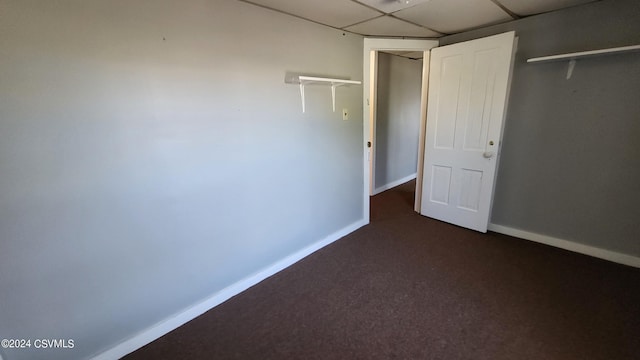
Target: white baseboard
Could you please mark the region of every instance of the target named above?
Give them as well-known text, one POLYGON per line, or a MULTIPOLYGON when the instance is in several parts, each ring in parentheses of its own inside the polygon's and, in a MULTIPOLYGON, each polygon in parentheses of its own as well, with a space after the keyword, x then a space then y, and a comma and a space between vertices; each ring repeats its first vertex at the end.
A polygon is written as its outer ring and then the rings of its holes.
POLYGON ((375 189, 374 190, 372 195, 376 195, 387 190, 395 187, 405 183, 414 179, 417 177, 417 173, 408 176, 379 187, 375 189))
POLYGON ((318 250, 349 234, 367 224, 363 219, 352 224, 297 252, 240 281, 225 288, 199 303, 157 324, 97 355, 91 359, 96 360, 111 360, 118 359, 146 345, 195 318, 241 292, 297 262, 318 250))
POLYGON ((637 257, 600 248, 582 244, 566 240, 513 228, 495 224, 489 224, 488 230, 540 243, 583 254, 614 262, 638 268, 640 268, 640 257, 637 257))

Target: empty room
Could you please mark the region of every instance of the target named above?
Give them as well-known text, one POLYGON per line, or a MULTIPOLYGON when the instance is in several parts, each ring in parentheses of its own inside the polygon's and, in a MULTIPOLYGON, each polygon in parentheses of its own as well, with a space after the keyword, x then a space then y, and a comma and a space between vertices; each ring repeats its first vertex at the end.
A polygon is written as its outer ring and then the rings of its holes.
POLYGON ((280 359, 639 359, 640 343, 640 0, 0 0, 0 360, 280 359))

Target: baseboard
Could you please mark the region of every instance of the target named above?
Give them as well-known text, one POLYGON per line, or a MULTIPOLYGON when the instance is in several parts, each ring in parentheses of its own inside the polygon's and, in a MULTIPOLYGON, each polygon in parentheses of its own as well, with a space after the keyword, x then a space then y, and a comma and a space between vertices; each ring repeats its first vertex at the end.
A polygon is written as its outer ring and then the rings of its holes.
POLYGON ((309 255, 358 229, 367 224, 363 219, 352 224, 297 252, 240 281, 225 288, 199 303, 147 329, 136 335, 93 357, 94 360, 109 360, 118 359, 146 345, 195 318, 241 292, 299 261, 309 255))
POLYGON ((413 174, 398 180, 392 182, 374 189, 373 194, 371 195, 376 195, 380 193, 400 185, 412 180, 416 178, 417 177, 417 173, 413 173, 413 174))
POLYGON ((640 257, 637 257, 600 248, 582 244, 566 240, 513 228, 495 224, 489 224, 488 230, 548 245, 579 253, 618 263, 638 268, 640 268, 640 257))

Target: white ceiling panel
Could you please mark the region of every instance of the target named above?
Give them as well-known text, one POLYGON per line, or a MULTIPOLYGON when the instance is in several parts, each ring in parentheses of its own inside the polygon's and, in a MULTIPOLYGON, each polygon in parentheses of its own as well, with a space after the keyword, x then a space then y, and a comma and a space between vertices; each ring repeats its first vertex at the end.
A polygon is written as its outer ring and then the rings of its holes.
POLYGON ((294 0, 246 0, 249 2, 273 9, 278 10, 310 20, 338 28, 342 28, 381 15, 379 12, 349 0, 294 0))
POLYGON ((511 11, 519 15, 524 16, 557 10, 563 8, 579 5, 595 1, 596 0, 534 0, 536 1, 528 0, 499 0, 499 2, 511 11))
POLYGON ((377 9, 386 13, 390 13, 407 8, 409 8, 417 5, 423 3, 430 1, 431 0, 357 0, 358 2, 366 4, 377 9))
POLYGON ((395 36, 418 37, 440 37, 441 34, 422 27, 399 20, 389 16, 385 16, 374 19, 352 26, 345 28, 345 30, 369 36, 395 36))
POLYGON ((479 27, 498 23, 513 20, 511 16, 504 11, 490 0, 431 0, 431 1, 394 13, 394 16, 422 25, 434 30, 446 33, 455 33, 479 27))
POLYGON ((239 0, 279 11, 318 23, 368 36, 393 37, 413 37, 434 38, 513 20, 516 15, 523 17, 588 3, 599 0, 239 0))

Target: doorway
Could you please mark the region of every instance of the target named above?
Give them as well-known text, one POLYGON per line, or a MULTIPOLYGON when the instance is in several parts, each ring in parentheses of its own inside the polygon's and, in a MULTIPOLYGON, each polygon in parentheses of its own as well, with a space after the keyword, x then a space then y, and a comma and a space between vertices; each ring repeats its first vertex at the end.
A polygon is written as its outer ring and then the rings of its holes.
MULTIPOLYGON (((400 51, 376 51, 377 61, 377 75, 372 83, 376 93, 372 106, 375 106, 376 115, 373 123, 372 174, 371 194, 375 195, 416 178, 419 134, 420 130, 420 111, 423 51, 410 52, 400 51)), ((413 208, 413 200, 411 206, 413 208)))
MULTIPOLYGON (((423 52, 423 59, 422 80, 420 100, 420 131, 418 159, 418 179, 421 179, 424 141, 424 131, 426 123, 426 106, 428 85, 429 57, 430 49, 439 45, 437 40, 378 39, 365 38, 364 43, 363 59, 364 63, 363 70, 363 111, 364 117, 363 121, 364 155, 365 160, 363 169, 364 177, 363 214, 366 224, 370 219, 370 197, 374 190, 375 143, 376 103, 376 80, 379 51, 392 51, 423 52)), ((418 191, 422 188, 421 184, 416 184, 416 201, 419 201, 418 191)), ((414 208, 419 209, 417 202, 414 208)))

